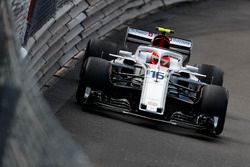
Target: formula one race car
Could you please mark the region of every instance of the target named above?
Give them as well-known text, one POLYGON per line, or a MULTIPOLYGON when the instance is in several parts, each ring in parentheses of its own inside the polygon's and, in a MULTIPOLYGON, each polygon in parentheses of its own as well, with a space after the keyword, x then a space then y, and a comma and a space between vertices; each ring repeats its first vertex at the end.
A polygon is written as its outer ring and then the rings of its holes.
POLYGON ((104 40, 90 40, 87 46, 80 73, 80 79, 76 95, 77 102, 81 104, 92 108, 109 110, 171 124, 184 127, 193 128, 204 131, 208 134, 219 135, 223 131, 228 101, 228 92, 223 86, 223 71, 215 66, 203 64, 193 66, 187 65, 190 58, 192 46, 192 41, 165 35, 173 33, 173 31, 165 28, 157 27, 158 34, 144 31, 132 28, 128 28, 125 40, 125 43, 130 42, 140 44, 134 53, 123 50, 118 50, 117 44, 104 40))

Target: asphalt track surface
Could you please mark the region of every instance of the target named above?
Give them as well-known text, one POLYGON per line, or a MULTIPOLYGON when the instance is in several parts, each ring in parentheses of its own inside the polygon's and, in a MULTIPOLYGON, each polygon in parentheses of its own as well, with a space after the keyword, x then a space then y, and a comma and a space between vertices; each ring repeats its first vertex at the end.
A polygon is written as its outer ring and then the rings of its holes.
MULTIPOLYGON (((208 137, 189 130, 174 127, 162 124, 158 124, 135 118, 117 114, 108 114, 93 113, 89 111, 84 111, 76 104, 74 95, 76 90, 79 70, 79 65, 45 93, 45 96, 62 125, 71 133, 73 138, 80 144, 82 148, 89 157, 90 162, 96 167, 160 167, 167 166, 175 167, 179 166, 192 167, 198 167, 202 166, 207 167, 238 166, 245 167, 250 166, 250 66, 250 1, 246 0, 206 0, 201 2, 183 3, 159 10, 155 13, 139 19, 130 21, 127 25, 147 30, 152 30, 156 26, 165 26, 176 30, 176 36, 188 38, 193 40, 194 44, 193 52, 191 60, 191 64, 201 63, 214 64, 224 69, 225 73, 224 85, 230 92, 230 98, 224 132, 218 137, 208 137)), ((108 37, 113 39, 120 44, 126 30, 122 29, 111 32, 108 37)))

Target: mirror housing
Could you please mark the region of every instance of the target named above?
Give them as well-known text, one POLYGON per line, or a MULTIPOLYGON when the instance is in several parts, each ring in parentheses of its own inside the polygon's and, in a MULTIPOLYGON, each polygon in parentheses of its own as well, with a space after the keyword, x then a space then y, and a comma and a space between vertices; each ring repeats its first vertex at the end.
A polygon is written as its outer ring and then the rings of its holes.
POLYGON ((122 50, 120 50, 119 53, 120 56, 127 57, 132 57, 133 53, 128 51, 122 50))
POLYGON ((197 73, 199 69, 198 68, 198 67, 191 66, 189 65, 184 66, 186 67, 186 69, 192 72, 197 73))

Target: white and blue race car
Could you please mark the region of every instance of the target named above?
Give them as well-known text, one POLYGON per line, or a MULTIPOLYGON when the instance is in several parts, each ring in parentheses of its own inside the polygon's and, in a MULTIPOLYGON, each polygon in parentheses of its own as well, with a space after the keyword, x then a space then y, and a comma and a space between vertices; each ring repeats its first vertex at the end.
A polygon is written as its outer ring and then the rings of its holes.
POLYGON ((78 103, 92 108, 109 110, 158 121, 184 127, 193 128, 206 131, 209 134, 219 135, 223 132, 227 108, 228 100, 228 92, 223 86, 223 71, 217 67, 211 65, 203 64, 192 66, 187 64, 191 55, 192 41, 165 35, 173 33, 173 31, 165 28, 157 27, 158 34, 135 29, 129 27, 126 34, 125 43, 130 42, 140 44, 134 53, 123 50, 118 50, 117 44, 104 40, 97 40, 99 39, 90 40, 87 46, 81 69, 79 82, 76 97, 78 103))

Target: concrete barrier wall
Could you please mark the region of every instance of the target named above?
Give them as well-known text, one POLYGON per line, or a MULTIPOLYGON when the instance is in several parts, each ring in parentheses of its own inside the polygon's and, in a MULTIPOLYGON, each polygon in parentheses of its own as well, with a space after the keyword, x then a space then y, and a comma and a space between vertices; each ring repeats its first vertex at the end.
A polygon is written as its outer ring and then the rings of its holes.
POLYGON ((13 14, 14 17, 17 34, 17 37, 19 40, 21 44, 24 40, 25 33, 26 29, 27 23, 26 19, 28 15, 29 5, 29 0, 11 0, 7 2, 11 3, 9 4, 12 8, 13 14))
POLYGON ((27 69, 30 74, 30 78, 35 76, 36 81, 40 88, 45 88, 53 85, 64 72, 65 71, 76 63, 83 55, 88 39, 100 37, 129 20, 163 6, 167 6, 177 2, 188 1, 193 1, 191 0, 118 0, 120 1, 112 0, 72 0, 63 5, 56 13, 42 28, 29 38, 26 47, 28 54, 25 61, 27 69))

